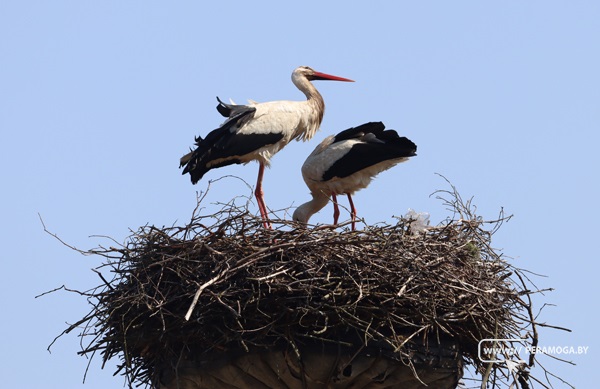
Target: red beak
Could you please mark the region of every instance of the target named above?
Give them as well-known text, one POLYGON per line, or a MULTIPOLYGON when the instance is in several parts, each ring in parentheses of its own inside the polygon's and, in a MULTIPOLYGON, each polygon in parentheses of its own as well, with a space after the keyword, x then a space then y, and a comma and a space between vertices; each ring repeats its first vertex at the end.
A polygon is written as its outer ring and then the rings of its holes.
POLYGON ((312 80, 330 80, 339 81, 350 82, 354 82, 354 80, 349 79, 328 74, 315 71, 314 70, 314 74, 311 77, 312 80))

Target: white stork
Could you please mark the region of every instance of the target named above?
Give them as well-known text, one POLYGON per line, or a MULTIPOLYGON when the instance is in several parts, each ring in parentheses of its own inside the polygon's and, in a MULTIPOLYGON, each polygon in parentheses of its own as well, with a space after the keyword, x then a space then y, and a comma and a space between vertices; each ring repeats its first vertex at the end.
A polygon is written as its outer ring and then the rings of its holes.
POLYGON ((305 141, 311 139, 319 128, 323 118, 325 106, 323 98, 310 81, 317 80, 354 81, 349 79, 318 72, 306 66, 300 66, 292 72, 292 83, 306 95, 306 101, 276 101, 261 103, 251 102, 247 105, 236 105, 226 104, 217 98, 219 102, 217 109, 222 115, 228 118, 220 127, 208 133, 204 139, 196 137, 196 149, 181 158, 180 167, 186 166, 181 174, 189 173, 193 184, 197 183, 208 170, 233 164, 247 163, 253 160, 259 161, 259 169, 255 193, 264 226, 270 228, 262 187, 262 182, 265 166, 270 166, 270 158, 289 143, 293 139, 305 141))
POLYGON ((393 130, 385 130, 384 124, 380 122, 370 122, 354 128, 347 129, 334 136, 329 136, 311 153, 302 166, 302 174, 305 182, 311 191, 312 199, 298 207, 293 214, 293 219, 304 224, 308 223, 311 216, 323 208, 332 197, 334 208, 334 226, 338 223, 339 211, 336 195, 347 194, 351 209, 352 230, 355 230, 356 210, 351 195, 356 191, 367 187, 372 179, 381 172, 390 168, 416 154, 417 146, 407 138, 401 137, 393 130))

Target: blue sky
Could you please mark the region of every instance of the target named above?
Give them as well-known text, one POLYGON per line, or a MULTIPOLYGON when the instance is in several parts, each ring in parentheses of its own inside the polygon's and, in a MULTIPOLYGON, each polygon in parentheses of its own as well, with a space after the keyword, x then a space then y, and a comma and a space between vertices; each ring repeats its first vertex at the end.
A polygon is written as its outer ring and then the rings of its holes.
MULTIPOLYGON (((480 216, 494 220, 501 208, 514 216, 494 237, 494 246, 502 249, 515 265, 545 276, 534 278, 539 287, 556 289, 536 299, 537 306, 547 303, 540 320, 573 329, 572 333, 542 330, 541 344, 560 346, 589 346, 588 354, 567 356, 577 367, 547 362, 547 367, 580 388, 594 386, 598 344, 596 333, 598 255, 594 247, 598 209, 600 66, 600 3, 592 1, 420 2, 262 2, 54 1, 0 2, 0 161, 3 183, 1 210, 2 271, 0 275, 2 369, 5 387, 33 388, 122 387, 122 377, 113 377, 112 365, 101 371, 99 358, 91 362, 85 386, 81 384, 87 360, 76 355, 80 344, 74 334, 60 339, 48 354, 46 347, 59 332, 90 310, 82 297, 61 292, 36 299, 36 295, 63 284, 83 291, 101 282, 90 269, 100 265, 100 258, 77 255, 43 232, 38 213, 49 229, 74 246, 86 250, 108 242, 103 235, 121 242, 141 224, 168 225, 188 219, 195 205, 196 192, 205 189, 207 180, 230 174, 255 184, 257 164, 213 170, 195 188, 178 170, 178 158, 192 145, 194 136, 213 130, 222 120, 214 108, 216 96, 241 102, 304 98, 289 81, 292 70, 300 64, 357 81, 353 83, 315 82, 328 105, 321 130, 310 143, 293 143, 276 156, 264 179, 266 203, 272 210, 296 206, 310 198, 299 171, 304 159, 325 136, 368 121, 382 121, 418 144, 418 157, 383 174, 354 198, 359 213, 368 223, 393 222, 392 216, 405 214, 409 208, 430 213, 435 225, 450 215, 432 192, 449 187, 436 173, 446 176, 466 199, 473 196, 480 216)), ((233 178, 214 183, 206 204, 250 193, 246 186, 233 178)), ((330 222, 332 211, 328 206, 310 221, 330 222)))

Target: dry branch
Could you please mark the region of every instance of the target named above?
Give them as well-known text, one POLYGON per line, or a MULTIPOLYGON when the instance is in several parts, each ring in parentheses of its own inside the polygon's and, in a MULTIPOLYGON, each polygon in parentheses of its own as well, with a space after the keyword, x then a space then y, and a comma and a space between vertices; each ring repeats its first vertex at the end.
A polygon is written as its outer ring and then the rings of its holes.
POLYGON ((207 358, 231 350, 267 349, 275 347, 296 347, 304 342, 316 341, 360 346, 358 350, 374 347, 385 351, 390 358, 414 363, 416 352, 434 341, 451 340, 459 349, 455 358, 475 368, 493 388, 526 382, 534 358, 516 375, 501 364, 484 364, 478 357, 478 342, 485 338, 520 338, 532 346, 538 343, 530 296, 535 290, 530 290, 521 271, 508 263, 491 245, 491 236, 507 218, 502 215, 494 222, 486 222, 474 215, 469 200, 465 205, 454 189, 442 199, 454 212, 453 218, 419 233, 411 231, 412 220, 400 218, 392 225, 368 226, 362 231, 323 229, 302 229, 282 220, 273 220, 274 230, 263 230, 261 220, 231 202, 209 216, 198 215, 199 205, 188 225, 177 227, 144 226, 133 232, 124 246, 96 249, 89 253, 103 256, 101 285, 86 294, 93 310, 76 324, 83 325, 80 336, 88 340, 80 354, 91 355, 100 352, 104 362, 117 357, 122 360, 118 371, 126 376, 129 384, 153 385, 165 368, 175 368, 183 360, 207 358))

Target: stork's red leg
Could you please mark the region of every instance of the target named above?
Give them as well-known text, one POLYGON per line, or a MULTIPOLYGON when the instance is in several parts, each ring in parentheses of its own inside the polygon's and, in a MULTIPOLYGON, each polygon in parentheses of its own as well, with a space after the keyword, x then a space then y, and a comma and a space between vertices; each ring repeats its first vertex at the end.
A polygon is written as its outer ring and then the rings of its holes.
POLYGON ((340 213, 338 205, 337 198, 335 193, 332 193, 332 197, 334 209, 334 215, 333 213, 334 219, 334 225, 337 225, 340 213))
POLYGON ((255 195, 263 221, 264 228, 271 229, 272 226, 269 220, 266 206, 264 202, 264 193, 262 187, 262 181, 264 173, 264 164, 260 162, 259 167, 259 171, 255 191, 255 195))
POLYGON ((355 231, 356 217, 356 211, 351 195, 348 193, 347 195, 351 209, 351 210, 352 230, 355 231))

